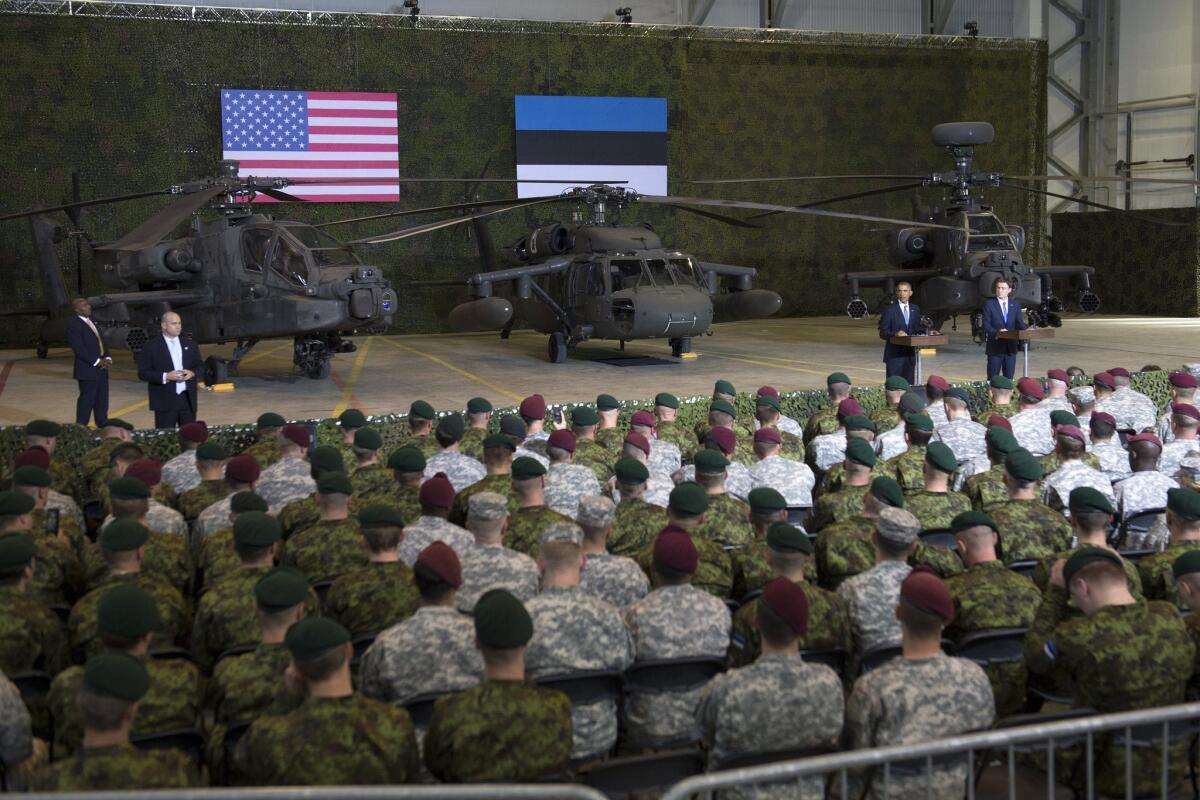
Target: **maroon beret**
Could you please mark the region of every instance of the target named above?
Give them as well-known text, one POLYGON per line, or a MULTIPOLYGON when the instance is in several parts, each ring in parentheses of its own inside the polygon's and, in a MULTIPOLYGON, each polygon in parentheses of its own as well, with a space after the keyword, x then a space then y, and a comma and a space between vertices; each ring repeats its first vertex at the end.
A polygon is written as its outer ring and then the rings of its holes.
POLYGON ((654 428, 656 426, 654 417, 649 411, 641 410, 634 413, 631 417, 630 422, 631 426, 637 426, 654 428))
POLYGON ((422 484, 419 491, 419 503, 424 506, 445 509, 451 508, 456 494, 453 486, 444 472, 439 472, 422 484))
POLYGON ((1094 384, 1111 389, 1115 389, 1116 387, 1114 378, 1111 372, 1097 372, 1093 377, 1094 384))
POLYGON ((644 435, 634 432, 630 432, 625 436, 624 443, 633 445, 648 455, 650 452, 650 444, 648 440, 644 435))
POLYGON ((1089 425, 1093 422, 1101 422, 1106 423, 1115 428, 1117 424, 1115 418, 1109 413, 1101 411, 1096 411, 1090 416, 1089 425))
POLYGON ((1130 372, 1126 369, 1122 367, 1114 367, 1106 371, 1112 376, 1117 377, 1130 378, 1130 372))
POLYGON ((1066 383, 1070 383, 1071 380, 1066 371, 1058 368, 1048 370, 1047 375, 1049 379, 1057 380, 1066 383))
POLYGON ((753 439, 755 443, 765 442, 775 444, 782 444, 781 433, 773 427, 764 427, 756 430, 753 439))
POLYGON ((226 463, 225 476, 241 483, 252 483, 258 480, 261 472, 260 466, 253 455, 239 455, 232 458, 226 463))
POLYGON ((693 574, 698 567, 699 559, 695 546, 687 532, 675 525, 667 525, 657 536, 653 549, 653 563, 655 567, 667 569, 679 574, 693 574))
POLYGON ((715 427, 710 430, 707 436, 709 441, 716 444, 726 456, 731 456, 736 448, 736 435, 732 429, 723 427, 715 427))
POLYGON ((801 586, 781 575, 768 582, 763 590, 761 601, 793 630, 797 637, 805 637, 808 629, 809 603, 807 597, 801 586))
POLYGON ((1185 371, 1170 372, 1169 379, 1170 385, 1180 388, 1196 389, 1198 385, 1196 378, 1190 373, 1185 371))
POLYGON ((14 467, 29 466, 35 466, 48 471, 51 461, 50 455, 46 449, 42 447, 38 446, 29 448, 18 453, 14 460, 14 467))
POLYGON ((1084 434, 1078 427, 1071 425, 1060 425, 1055 428, 1056 436, 1066 435, 1079 441, 1086 444, 1086 439, 1084 434))
POLYGON ((303 449, 307 449, 310 444, 310 438, 308 430, 303 426, 295 424, 287 424, 281 430, 281 435, 303 449))
POLYGON ((460 587, 462 583, 461 566, 457 555, 451 547, 441 540, 436 540, 424 548, 417 557, 416 564, 422 566, 439 577, 454 588, 460 587))
POLYGON ((576 447, 576 436, 569 430, 563 429, 561 430, 556 430, 549 436, 548 443, 549 446, 561 449, 574 454, 576 447))
POLYGON ((138 478, 149 487, 153 487, 161 482, 161 464, 156 457, 147 457, 134 462, 128 466, 125 473, 126 477, 138 478))
POLYGON ((987 421, 987 427, 998 426, 1012 433, 1012 426, 1009 419, 999 414, 991 414, 987 421))
POLYGON ((756 394, 760 397, 765 396, 769 396, 778 399, 780 396, 778 391, 773 386, 765 385, 758 389, 756 394))
POLYGON ((1033 378, 1028 377, 1024 377, 1018 380, 1016 387, 1019 393, 1023 396, 1040 400, 1044 398, 1044 390, 1040 382, 1033 378))
POLYGON ((179 428, 179 434, 184 440, 196 443, 203 443, 207 441, 208 437, 208 431, 205 423, 197 421, 184 424, 179 428))
POLYGON ((541 419, 545 416, 546 410, 546 405, 545 400, 541 394, 535 394, 523 399, 519 407, 519 412, 521 416, 532 419, 541 419))
POLYGON ((1161 449, 1163 445, 1158 436, 1152 433, 1142 433, 1128 437, 1126 441, 1128 445, 1137 442, 1144 441, 1153 443, 1161 449))
POLYGON ((1174 414, 1180 414, 1195 419, 1200 420, 1200 411, 1193 404, 1175 402, 1171 404, 1171 409, 1174 414))
POLYGON ((843 420, 847 417, 852 416, 865 416, 864 412, 857 400, 851 397, 840 401, 838 405, 837 414, 839 420, 843 420))
POLYGON ((913 569, 900 585, 900 597, 918 609, 941 617, 944 622, 950 622, 954 616, 954 607, 953 600, 944 582, 929 568, 922 564, 913 569))
POLYGON ((940 390, 944 392, 950 388, 948 381, 942 377, 937 375, 931 375, 926 382, 927 387, 932 387, 940 390))

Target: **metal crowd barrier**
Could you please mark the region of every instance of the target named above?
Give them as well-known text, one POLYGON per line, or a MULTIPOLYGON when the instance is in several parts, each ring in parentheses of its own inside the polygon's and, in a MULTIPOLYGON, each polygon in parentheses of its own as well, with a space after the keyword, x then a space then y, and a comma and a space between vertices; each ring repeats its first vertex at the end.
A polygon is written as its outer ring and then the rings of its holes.
MULTIPOLYGON (((1174 706, 1095 716, 973 733, 917 744, 858 750, 695 776, 677 783, 660 800, 682 800, 726 789, 797 780, 814 776, 833 779, 829 786, 832 796, 848 797, 849 772, 873 768, 875 785, 883 788, 875 796, 904 798, 911 794, 890 792, 891 777, 924 777, 931 785, 936 764, 941 770, 950 765, 967 767, 964 796, 969 800, 976 800, 975 778, 989 756, 1003 756, 1007 770, 1007 797, 1016 800, 1016 769, 1018 756, 1032 752, 1046 753, 1046 798, 1055 797, 1055 750, 1083 746, 1086 756, 1086 798, 1098 797, 1094 787, 1096 734, 1119 732, 1109 753, 1124 752, 1125 798, 1133 799, 1132 750, 1155 742, 1169 744, 1194 737, 1200 729, 1200 702, 1174 706)), ((1161 798, 1168 799, 1169 748, 1164 745, 1161 768, 1161 798)))
MULTIPOLYGON (((606 800, 604 795, 589 787, 566 783, 540 784, 480 784, 377 786, 231 788, 139 791, 135 794, 141 800, 515 800, 606 800)), ((129 797, 130 792, 107 792, 30 793, 22 796, 31 800, 102 800, 106 798, 129 797)))

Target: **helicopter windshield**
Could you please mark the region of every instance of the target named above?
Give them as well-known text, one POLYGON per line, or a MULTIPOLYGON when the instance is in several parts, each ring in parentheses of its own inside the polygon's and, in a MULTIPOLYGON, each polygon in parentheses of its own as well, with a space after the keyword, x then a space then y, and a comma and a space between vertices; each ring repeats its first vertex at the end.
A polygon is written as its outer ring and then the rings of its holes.
POLYGON ((996 250, 1015 250, 1015 245, 1010 235, 995 216, 990 214, 967 215, 970 232, 968 239, 968 252, 974 252, 996 250))
POLYGON ((642 285, 651 285, 651 281, 645 273, 642 261, 635 259, 615 259, 609 262, 610 281, 614 292, 628 289, 632 289, 642 285))
POLYGON ((661 287, 669 287, 675 285, 675 278, 673 272, 668 266, 667 261, 663 259, 647 259, 646 263, 652 278, 654 285, 661 287))
POLYGON ((314 227, 303 225, 290 225, 287 229, 289 233, 301 242, 313 255, 315 265, 319 268, 349 265, 356 265, 361 263, 351 249, 328 234, 314 227))
POLYGON ((677 282, 683 284, 698 284, 696 272, 690 258, 671 258, 669 262, 676 276, 677 282))

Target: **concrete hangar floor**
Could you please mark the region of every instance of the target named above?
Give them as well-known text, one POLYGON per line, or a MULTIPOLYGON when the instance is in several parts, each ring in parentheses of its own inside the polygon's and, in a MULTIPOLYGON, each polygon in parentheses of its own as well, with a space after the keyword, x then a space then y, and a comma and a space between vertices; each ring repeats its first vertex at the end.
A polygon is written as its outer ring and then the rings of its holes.
MULTIPOLYGON (((414 399, 425 399, 439 410, 461 408, 471 396, 485 396, 498 408, 513 406, 525 395, 539 391, 551 402, 590 402, 602 391, 623 399, 645 399, 664 389, 681 396, 708 395, 716 378, 726 378, 745 393, 767 383, 782 391, 823 387, 827 373, 842 370, 857 384, 876 385, 885 379, 875 321, 824 317, 759 320, 715 326, 715 335, 694 340, 695 359, 672 360, 666 340, 629 343, 622 354, 615 342, 585 342, 565 364, 548 364, 546 336, 518 330, 505 342, 494 333, 359 337, 357 353, 335 356, 330 380, 312 380, 292 371, 290 340, 264 341, 244 361, 233 392, 200 392, 201 417, 211 424, 252 422, 261 411, 272 410, 294 419, 330 417, 351 406, 371 415, 404 411, 414 399), (649 364, 619 367, 620 358, 649 357, 649 364)), ((1043 376, 1047 368, 1077 365, 1089 373, 1119 365, 1134 370, 1148 364, 1169 367, 1200 360, 1200 319, 1099 316, 1068 316, 1053 340, 1032 344, 1029 373, 1043 376)), ((0 351, 0 424, 20 424, 37 417, 66 421, 73 419, 76 392, 69 349, 52 348, 48 359, 38 360, 32 349, 0 351)), ((986 364, 982 347, 973 343, 963 318, 958 331, 950 331, 950 343, 924 359, 925 374, 937 373, 953 381, 982 380, 986 364)), ((144 386, 137 381, 132 354, 117 352, 111 376, 110 412, 141 428, 153 425, 144 386)), ((231 345, 202 347, 204 354, 230 355, 231 345)))

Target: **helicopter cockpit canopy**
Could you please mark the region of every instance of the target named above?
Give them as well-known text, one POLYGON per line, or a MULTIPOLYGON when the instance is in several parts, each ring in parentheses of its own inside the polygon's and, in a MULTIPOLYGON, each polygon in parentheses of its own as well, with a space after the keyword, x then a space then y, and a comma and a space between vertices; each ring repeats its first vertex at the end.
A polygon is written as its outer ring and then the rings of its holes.
POLYGON ((242 235, 243 265, 248 272, 263 273, 268 270, 291 285, 300 289, 319 284, 321 268, 341 266, 355 266, 361 263, 350 248, 322 231, 305 224, 277 224, 270 226, 256 226, 245 229, 242 235))
POLYGON ((1018 250, 1010 233, 993 214, 989 213, 967 214, 967 220, 969 231, 967 245, 967 252, 980 252, 998 250, 1018 250))
POLYGON ((695 269, 690 259, 684 256, 639 258, 632 256, 611 257, 608 263, 608 273, 612 292, 642 287, 650 287, 667 288, 677 286, 696 286, 697 282, 695 269))

